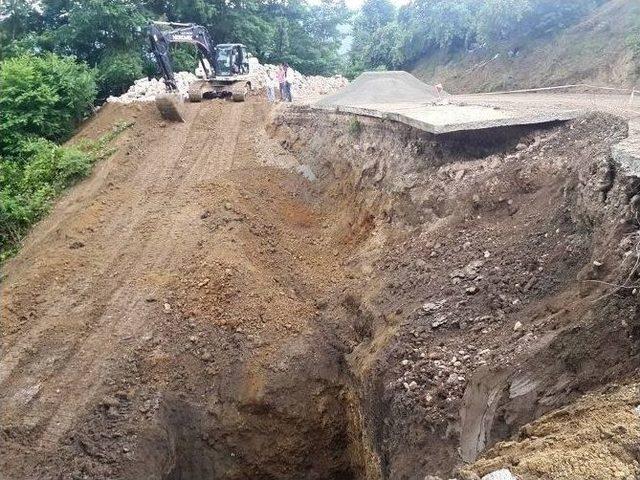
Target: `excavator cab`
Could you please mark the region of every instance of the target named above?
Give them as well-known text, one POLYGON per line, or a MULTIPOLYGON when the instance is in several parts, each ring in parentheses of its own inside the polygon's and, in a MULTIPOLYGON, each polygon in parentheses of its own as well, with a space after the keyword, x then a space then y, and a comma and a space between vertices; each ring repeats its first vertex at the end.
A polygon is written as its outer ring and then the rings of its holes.
POLYGON ((216 75, 221 77, 237 75, 244 75, 249 73, 249 56, 246 47, 241 44, 218 44, 216 47, 216 63, 215 67, 216 75))

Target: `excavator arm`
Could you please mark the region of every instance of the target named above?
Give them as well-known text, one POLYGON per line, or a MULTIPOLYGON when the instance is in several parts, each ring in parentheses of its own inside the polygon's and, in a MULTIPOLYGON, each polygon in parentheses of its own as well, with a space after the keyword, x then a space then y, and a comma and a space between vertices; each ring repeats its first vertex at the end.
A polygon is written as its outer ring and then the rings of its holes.
POLYGON ((199 25, 163 22, 153 22, 149 27, 149 38, 152 52, 154 55, 160 71, 169 90, 177 90, 169 49, 170 45, 174 43, 185 43, 194 45, 197 49, 199 60, 207 79, 215 77, 215 69, 216 51, 205 28, 199 25), (162 29, 167 26, 170 30, 162 29), (209 63, 204 62, 204 58, 209 63))

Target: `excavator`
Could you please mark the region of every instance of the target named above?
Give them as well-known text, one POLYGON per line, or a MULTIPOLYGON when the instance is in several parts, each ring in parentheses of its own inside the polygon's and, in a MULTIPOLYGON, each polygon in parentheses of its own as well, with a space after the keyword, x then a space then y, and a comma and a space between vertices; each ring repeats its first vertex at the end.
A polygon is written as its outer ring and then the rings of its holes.
POLYGON ((170 45, 178 43, 192 44, 196 47, 202 78, 189 85, 188 98, 190 102, 199 102, 206 98, 224 98, 239 102, 243 102, 252 87, 250 73, 250 57, 245 46, 238 43, 213 44, 206 29, 201 25, 169 22, 152 22, 149 26, 149 38, 152 52, 155 58, 167 89, 167 93, 156 97, 156 105, 163 118, 172 121, 185 121, 181 109, 182 97, 178 91, 170 54, 170 45))

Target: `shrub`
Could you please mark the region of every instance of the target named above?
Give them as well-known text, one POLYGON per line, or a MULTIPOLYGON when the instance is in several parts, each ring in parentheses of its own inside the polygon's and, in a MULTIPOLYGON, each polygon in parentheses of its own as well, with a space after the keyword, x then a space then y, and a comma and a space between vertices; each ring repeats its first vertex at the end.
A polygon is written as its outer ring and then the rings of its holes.
POLYGON ((89 154, 74 147, 66 147, 58 146, 51 142, 43 139, 38 139, 28 142, 24 147, 24 153, 29 159, 25 165, 22 177, 21 189, 26 192, 31 192, 39 190, 45 184, 50 186, 52 192, 56 193, 80 178, 84 177, 89 171, 93 160, 89 154))
POLYGON ((199 65, 199 60, 196 52, 196 48, 190 45, 171 45, 171 54, 174 72, 187 71, 193 72, 199 65))
POLYGON ((352 116, 349 122, 348 126, 348 130, 350 134, 354 136, 358 136, 360 133, 362 129, 362 125, 360 121, 357 116, 352 116))
POLYGON ((0 110, 2 114, 0 125, 0 155, 15 154, 17 148, 28 138, 41 137, 55 141, 65 140, 88 112, 96 96, 96 86, 93 72, 84 65, 76 63, 73 58, 57 56, 53 54, 38 56, 27 54, 0 62, 0 110))

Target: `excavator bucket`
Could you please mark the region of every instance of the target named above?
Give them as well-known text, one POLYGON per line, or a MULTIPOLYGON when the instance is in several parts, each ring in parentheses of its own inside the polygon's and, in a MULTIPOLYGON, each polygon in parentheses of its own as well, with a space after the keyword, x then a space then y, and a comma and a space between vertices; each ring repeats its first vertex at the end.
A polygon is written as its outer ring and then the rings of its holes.
POLYGON ((178 122, 184 122, 185 120, 183 112, 183 100, 181 94, 169 93, 168 94, 164 94, 156 96, 156 105, 162 117, 163 118, 169 121, 178 122))

